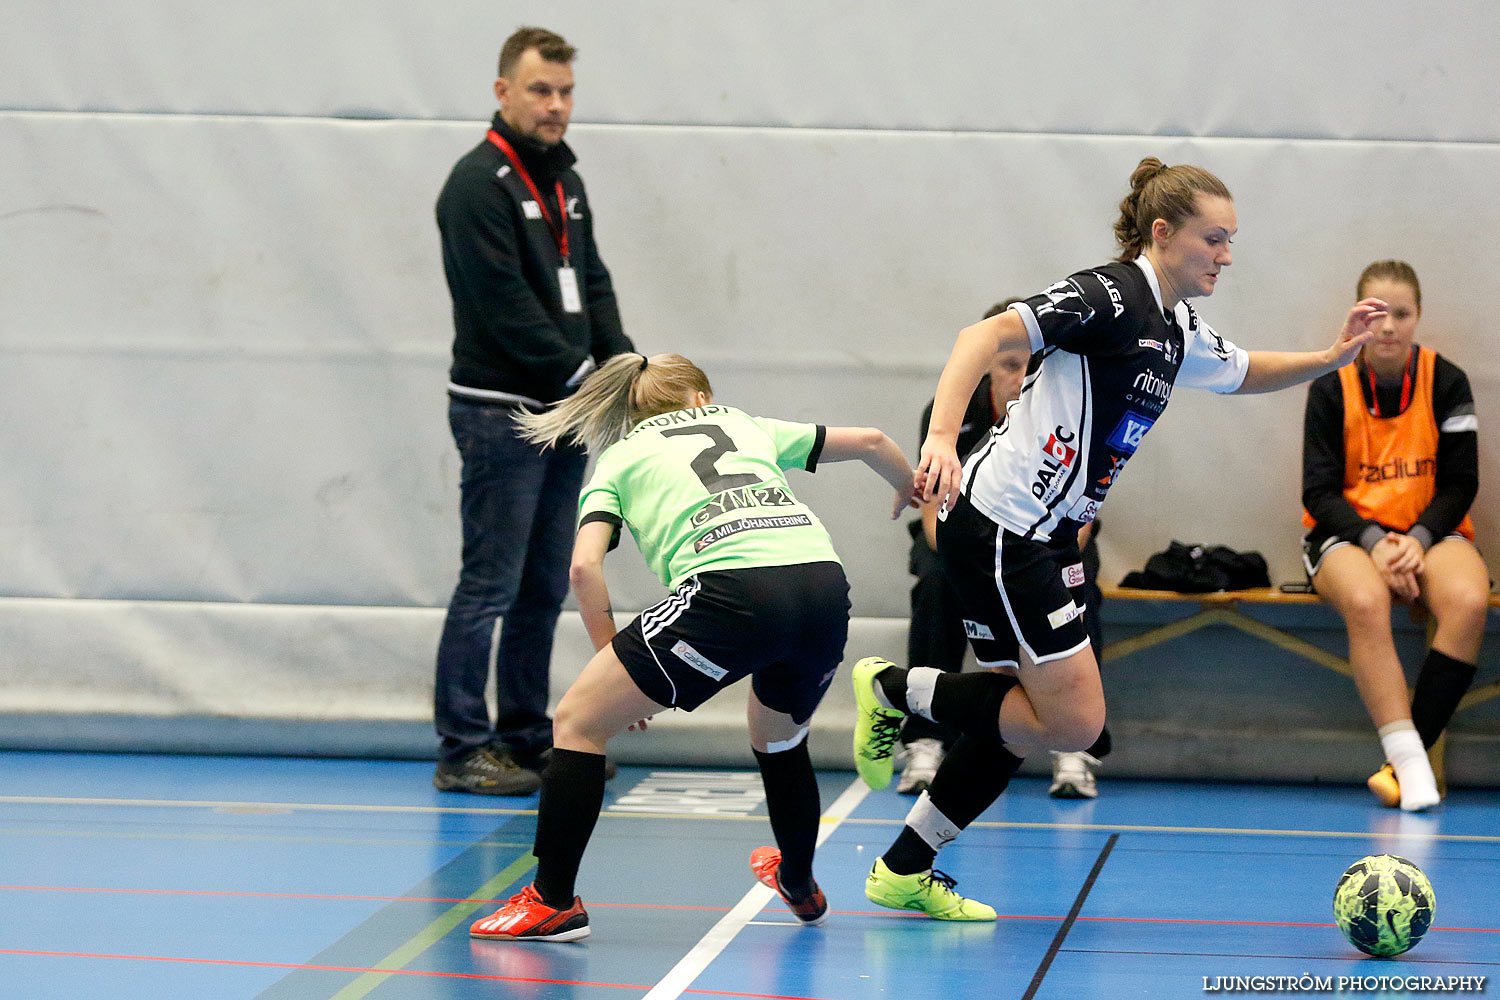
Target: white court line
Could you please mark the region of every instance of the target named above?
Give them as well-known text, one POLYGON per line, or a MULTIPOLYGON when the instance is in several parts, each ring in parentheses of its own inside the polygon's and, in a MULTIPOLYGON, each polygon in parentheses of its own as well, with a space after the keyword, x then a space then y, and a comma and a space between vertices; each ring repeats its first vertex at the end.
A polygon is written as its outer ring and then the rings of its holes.
MULTIPOLYGON (((644 1000, 677 1000, 736 936, 777 894, 771 889, 757 882, 735 906, 645 995, 644 1000)), ((843 820, 858 807, 870 790, 861 779, 856 778, 823 814, 816 842, 820 847, 843 820)))

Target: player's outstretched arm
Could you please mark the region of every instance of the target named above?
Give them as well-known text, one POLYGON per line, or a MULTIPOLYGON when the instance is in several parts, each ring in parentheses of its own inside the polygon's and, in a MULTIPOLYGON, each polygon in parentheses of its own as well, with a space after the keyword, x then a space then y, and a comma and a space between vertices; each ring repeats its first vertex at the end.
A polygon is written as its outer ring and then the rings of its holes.
POLYGON ((1239 394, 1270 392, 1305 382, 1350 363, 1373 334, 1371 327, 1386 315, 1386 304, 1381 300, 1370 298, 1355 304, 1351 309, 1333 345, 1324 351, 1310 352, 1289 352, 1255 351, 1248 352, 1249 363, 1243 383, 1235 392, 1239 394))
POLYGON ((596 652, 608 644, 616 632, 611 605, 603 569, 603 562, 613 538, 615 526, 607 522, 592 521, 582 525, 578 530, 570 566, 570 581, 585 626, 596 652))
POLYGON ((842 427, 826 427, 824 444, 820 457, 821 461, 832 462, 861 460, 888 482, 895 490, 892 518, 898 517, 905 508, 919 506, 917 501, 920 491, 914 471, 899 447, 888 435, 876 428, 842 427))
POLYGON ((979 381, 999 351, 1031 346, 1024 323, 1014 310, 1007 310, 961 330, 939 380, 927 437, 922 446, 917 471, 924 484, 922 499, 943 501, 957 493, 963 463, 956 451, 957 436, 968 404, 979 381))

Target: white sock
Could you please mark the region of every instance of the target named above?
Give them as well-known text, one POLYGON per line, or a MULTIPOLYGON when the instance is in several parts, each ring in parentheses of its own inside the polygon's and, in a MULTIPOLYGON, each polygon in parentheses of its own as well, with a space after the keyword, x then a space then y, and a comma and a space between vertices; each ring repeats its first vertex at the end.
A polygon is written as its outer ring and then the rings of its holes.
POLYGON ((959 828, 938 809, 932 802, 928 791, 924 790, 906 817, 905 824, 915 832, 935 851, 939 851, 958 836, 960 832, 959 828))
POLYGON ((933 722, 931 708, 936 683, 943 672, 937 668, 919 667, 908 670, 906 699, 909 711, 933 722))
POLYGON ((1424 747, 1413 723, 1409 720, 1399 720, 1379 728, 1382 746, 1394 770, 1400 789, 1400 808, 1405 811, 1418 811, 1437 805, 1440 801, 1436 780, 1424 747))

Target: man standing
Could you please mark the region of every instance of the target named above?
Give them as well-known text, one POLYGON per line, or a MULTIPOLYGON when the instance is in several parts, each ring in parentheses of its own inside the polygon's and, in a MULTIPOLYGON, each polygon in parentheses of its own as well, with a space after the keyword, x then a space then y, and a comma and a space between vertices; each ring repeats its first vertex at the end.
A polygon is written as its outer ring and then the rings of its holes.
POLYGON ((596 363, 634 347, 622 328, 611 280, 594 244, 591 214, 572 150, 562 141, 573 108, 573 47, 552 31, 524 26, 503 43, 494 91, 500 105, 487 137, 456 163, 439 197, 436 211, 455 324, 448 418, 461 458, 462 569, 446 618, 436 662, 435 725, 442 744, 433 783, 438 789, 500 795, 527 795, 539 789, 543 755, 551 748, 552 724, 546 713, 554 629, 567 589, 574 516, 587 456, 568 445, 543 451, 518 438, 514 417, 570 395, 596 363), (492 726, 484 691, 494 664, 498 714, 492 726))

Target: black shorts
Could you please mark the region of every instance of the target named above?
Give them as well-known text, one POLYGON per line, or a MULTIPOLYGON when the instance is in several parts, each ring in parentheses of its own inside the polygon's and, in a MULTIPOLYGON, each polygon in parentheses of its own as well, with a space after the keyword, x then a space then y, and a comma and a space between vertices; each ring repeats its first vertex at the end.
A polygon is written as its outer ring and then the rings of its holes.
POLYGON ((612 647, 641 692, 658 703, 690 711, 745 676, 753 675, 752 688, 764 706, 791 716, 800 725, 812 716, 841 663, 848 633, 849 589, 842 567, 834 561, 708 572, 686 579, 668 598, 642 613, 612 639, 612 647))
POLYGON ((1048 542, 1028 540, 1001 527, 960 495, 953 509, 938 523, 937 540, 943 567, 959 597, 965 619, 964 627, 980 666, 1019 665, 1021 651, 1033 663, 1040 664, 1073 655, 1089 645, 1085 624, 1085 573, 1076 541, 1048 542))
MULTIPOLYGON (((1346 545, 1357 545, 1358 543, 1347 539, 1337 534, 1330 533, 1316 525, 1304 535, 1302 542, 1302 555, 1303 567, 1310 583, 1320 569, 1323 559, 1333 550, 1346 545)), ((1436 539, 1434 543, 1454 538, 1470 541, 1460 533, 1454 532, 1442 538, 1436 539)))

